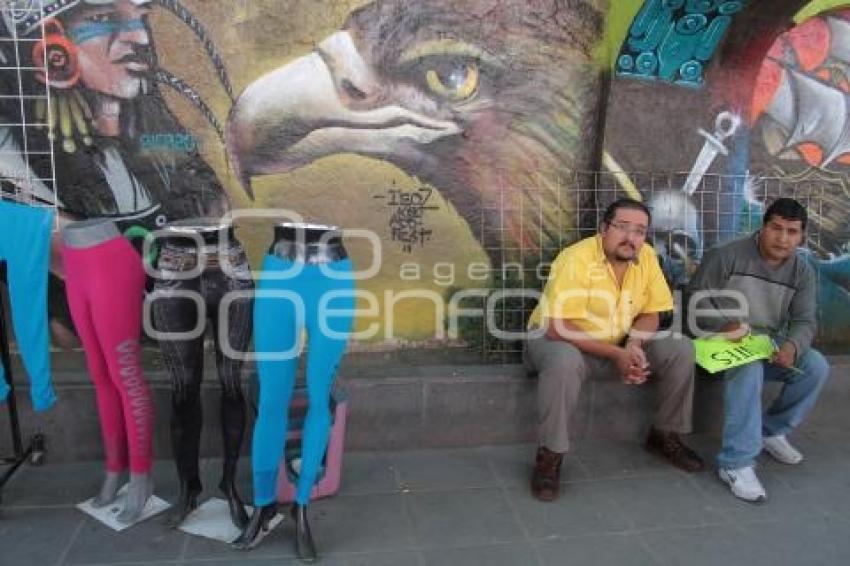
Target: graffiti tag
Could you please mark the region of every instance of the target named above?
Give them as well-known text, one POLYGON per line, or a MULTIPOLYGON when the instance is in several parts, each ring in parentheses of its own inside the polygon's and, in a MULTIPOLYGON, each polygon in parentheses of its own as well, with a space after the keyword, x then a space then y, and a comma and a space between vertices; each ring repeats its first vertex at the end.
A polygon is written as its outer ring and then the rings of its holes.
POLYGON ((161 133, 159 134, 145 134, 140 137, 140 143, 142 150, 154 150, 178 152, 186 152, 195 150, 198 146, 197 140, 193 135, 184 133, 161 133))
POLYGON ((388 199, 387 206, 392 210, 389 221, 392 241, 401 242, 403 250, 408 253, 412 252, 414 246, 424 247, 425 242, 429 240, 433 234, 432 230, 426 228, 424 221, 424 215, 426 210, 437 210, 438 206, 429 203, 434 189, 427 187, 422 187, 413 191, 405 191, 394 188, 388 189, 386 195, 381 195, 374 197, 380 199, 388 199))

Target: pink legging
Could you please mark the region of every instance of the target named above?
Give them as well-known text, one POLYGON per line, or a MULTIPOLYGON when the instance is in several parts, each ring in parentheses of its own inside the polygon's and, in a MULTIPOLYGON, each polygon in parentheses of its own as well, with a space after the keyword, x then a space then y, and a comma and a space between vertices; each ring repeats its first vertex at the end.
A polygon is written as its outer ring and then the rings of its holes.
POLYGON ((73 321, 84 348, 89 372, 94 383, 106 456, 106 470, 112 472, 121 472, 129 468, 134 474, 149 473, 152 461, 153 407, 150 392, 141 368, 139 344, 145 275, 139 255, 125 238, 119 237, 85 248, 63 246, 62 252, 66 276, 66 291, 73 321))

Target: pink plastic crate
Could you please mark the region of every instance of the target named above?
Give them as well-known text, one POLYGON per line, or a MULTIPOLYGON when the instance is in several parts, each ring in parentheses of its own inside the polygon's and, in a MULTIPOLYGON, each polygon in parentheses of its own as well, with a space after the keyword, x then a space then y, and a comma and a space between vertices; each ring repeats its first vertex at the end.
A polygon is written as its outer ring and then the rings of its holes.
MULTIPOLYGON (((332 393, 331 405, 332 424, 328 446, 322 464, 319 477, 311 493, 311 499, 326 497, 334 494, 338 491, 341 481, 341 472, 348 403, 344 392, 338 389, 332 393)), ((306 414, 307 404, 306 392, 302 389, 296 389, 290 406, 289 423, 285 452, 279 468, 277 488, 277 501, 283 503, 294 501, 297 479, 290 465, 291 459, 302 457, 300 448, 302 433, 301 425, 306 414)))

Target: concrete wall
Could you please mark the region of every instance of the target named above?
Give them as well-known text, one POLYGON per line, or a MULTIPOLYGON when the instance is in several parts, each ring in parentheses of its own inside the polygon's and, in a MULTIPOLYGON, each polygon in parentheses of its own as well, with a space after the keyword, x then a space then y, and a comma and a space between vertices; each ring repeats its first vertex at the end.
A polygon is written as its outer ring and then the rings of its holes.
MULTIPOLYGON (((434 366, 403 370, 363 371, 363 365, 342 367, 338 382, 348 396, 350 410, 346 430, 346 450, 401 450, 417 448, 531 442, 536 441, 536 379, 528 377, 520 365, 434 366)), ((62 401, 48 414, 32 414, 25 384, 21 383, 17 396, 25 442, 35 433, 45 434, 48 458, 52 461, 87 460, 103 458, 97 415, 92 409, 95 394, 81 371, 60 374, 57 378, 58 393, 62 401)), ((600 438, 640 442, 650 422, 654 386, 624 388, 617 379, 596 379, 586 381, 570 432, 578 443, 600 438)), ((822 430, 846 430, 848 422, 846 407, 850 399, 848 380, 850 358, 831 357, 831 379, 824 388, 820 400, 804 425, 822 430)), ((721 430, 722 389, 719 381, 707 376, 698 377, 694 402, 694 432, 717 438, 721 430)), ((219 391, 214 379, 208 379, 201 391, 205 416, 201 447, 202 457, 220 457, 222 448, 218 406, 219 391)), ((170 388, 167 375, 158 370, 150 373, 159 425, 154 438, 155 457, 165 459, 172 456, 167 421, 170 410, 170 388)), ((11 446, 5 430, 0 435, 0 453, 9 454, 11 446)), ((778 392, 778 384, 772 383, 765 387, 766 401, 778 392)), ((250 453, 250 441, 243 445, 244 454, 250 453)), ((246 383, 251 383, 253 371, 246 374, 246 383)), ((253 415, 245 434, 250 435, 253 415)))

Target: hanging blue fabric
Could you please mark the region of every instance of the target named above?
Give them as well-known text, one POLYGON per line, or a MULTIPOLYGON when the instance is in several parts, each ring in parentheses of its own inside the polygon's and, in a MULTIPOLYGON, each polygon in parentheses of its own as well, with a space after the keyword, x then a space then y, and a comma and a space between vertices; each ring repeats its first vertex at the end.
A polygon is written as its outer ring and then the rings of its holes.
MULTIPOLYGON (((34 410, 43 411, 52 407, 56 400, 51 380, 48 334, 47 305, 47 292, 50 249, 50 235, 54 220, 54 212, 51 208, 30 206, 0 200, 0 226, 3 232, 0 238, 0 260, 7 263, 7 279, 11 309, 12 324, 18 348, 31 383, 31 396, 34 410)), ((0 363, 0 402, 5 401, 9 393, 4 369, 0 363)))

